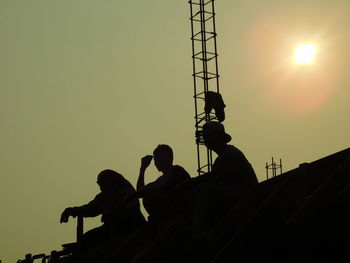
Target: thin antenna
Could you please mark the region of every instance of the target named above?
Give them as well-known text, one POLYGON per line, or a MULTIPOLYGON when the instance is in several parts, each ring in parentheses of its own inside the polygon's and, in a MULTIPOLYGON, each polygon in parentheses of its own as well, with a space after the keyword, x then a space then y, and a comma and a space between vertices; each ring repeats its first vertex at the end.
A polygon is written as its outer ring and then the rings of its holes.
POLYGON ((282 174, 282 161, 283 160, 279 159, 279 164, 276 164, 273 157, 272 156, 272 160, 270 164, 269 165, 266 161, 265 169, 266 167, 266 180, 270 179, 269 178, 269 172, 271 169, 272 173, 272 178, 276 177, 277 175, 277 170, 279 170, 280 174, 278 175, 282 174))

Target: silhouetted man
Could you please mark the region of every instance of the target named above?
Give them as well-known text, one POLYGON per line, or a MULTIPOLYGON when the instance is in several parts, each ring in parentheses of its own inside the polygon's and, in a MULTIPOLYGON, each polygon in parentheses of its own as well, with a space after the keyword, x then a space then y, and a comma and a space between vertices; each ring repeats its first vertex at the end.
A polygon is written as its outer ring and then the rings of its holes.
POLYGON ((144 224, 145 220, 141 212, 139 203, 137 199, 126 200, 126 197, 136 192, 131 184, 120 174, 112 170, 104 170, 98 175, 97 182, 101 191, 92 201, 85 205, 77 207, 70 207, 65 209, 61 216, 60 222, 68 222, 69 216, 96 217, 94 216, 102 215, 101 221, 103 222, 103 225, 87 232, 83 235, 80 246, 83 251, 91 247, 99 244, 105 241, 113 241, 114 244, 118 244, 144 224))
POLYGON ((162 144, 157 146, 157 148, 153 151, 153 155, 148 155, 142 158, 139 176, 137 184, 137 197, 143 198, 143 203, 146 210, 149 214, 151 219, 161 219, 171 213, 173 208, 176 193, 174 191, 175 186, 182 181, 191 178, 184 168, 178 165, 173 165, 173 152, 170 146, 162 144), (158 179, 146 185, 144 179, 146 170, 154 157, 154 164, 156 167, 162 174, 158 179))
MULTIPOLYGON (((193 222, 198 231, 204 231, 213 226, 241 196, 258 183, 254 170, 242 152, 234 146, 228 144, 231 140, 231 136, 226 133, 223 125, 218 122, 208 122, 203 127, 203 136, 204 142, 207 148, 214 151, 218 156, 215 160, 211 171, 186 181, 179 185, 179 190, 192 189, 192 196, 195 200, 195 204, 193 216, 193 222)), ((191 198, 191 191, 185 196, 185 200, 191 198)))
POLYGON ((226 133, 223 125, 218 122, 208 122, 203 127, 203 136, 204 142, 207 148, 214 151, 218 156, 215 160, 210 173, 204 174, 194 179, 201 182, 215 183, 233 188, 238 192, 244 191, 257 184, 259 182, 251 165, 242 152, 234 146, 228 144, 231 140, 231 136, 226 133))

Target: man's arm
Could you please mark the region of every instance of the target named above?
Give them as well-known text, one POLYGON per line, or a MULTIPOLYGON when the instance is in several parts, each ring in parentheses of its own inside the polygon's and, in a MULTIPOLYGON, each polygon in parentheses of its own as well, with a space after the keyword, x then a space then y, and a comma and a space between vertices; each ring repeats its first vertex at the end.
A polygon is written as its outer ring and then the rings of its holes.
POLYGON ((137 183, 137 187, 136 190, 138 191, 143 188, 145 187, 145 180, 144 182, 145 171, 150 164, 153 158, 153 156, 151 155, 146 155, 148 156, 144 156, 141 160, 141 165, 138 179, 137 183))
POLYGON ((191 191, 195 188, 202 183, 211 183, 209 184, 215 183, 217 182, 217 178, 212 172, 208 172, 208 173, 203 174, 196 177, 192 177, 184 180, 180 182, 176 185, 175 190, 179 192, 186 192, 191 191))
POLYGON ((89 217, 94 217, 102 213, 101 207, 99 199, 100 199, 100 195, 97 195, 94 199, 87 204, 79 207, 71 207, 67 208, 62 212, 60 220, 60 223, 64 223, 68 222, 70 216, 74 217, 78 216, 89 217))
MULTIPOLYGON (((159 179, 154 182, 150 183, 146 185, 140 189, 136 191, 136 195, 138 198, 142 198, 143 197, 149 193, 153 193, 162 189, 164 189, 164 186, 168 185, 166 184, 168 183, 164 180, 159 180, 159 179)), ((162 179, 164 179, 163 177, 162 179)))

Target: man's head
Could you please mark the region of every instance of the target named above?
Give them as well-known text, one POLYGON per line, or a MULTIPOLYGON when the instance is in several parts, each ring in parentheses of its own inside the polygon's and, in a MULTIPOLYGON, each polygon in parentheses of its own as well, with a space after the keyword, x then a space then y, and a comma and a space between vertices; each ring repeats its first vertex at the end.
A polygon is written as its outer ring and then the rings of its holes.
POLYGON ((101 192, 105 192, 105 193, 113 191, 119 187, 123 185, 126 185, 127 183, 126 179, 120 174, 115 171, 108 169, 104 170, 98 174, 97 183, 99 185, 101 192))
POLYGON ((223 124, 222 124, 218 122, 207 122, 203 127, 203 136, 204 142, 208 149, 215 150, 215 148, 221 145, 226 145, 230 140, 231 142, 231 136, 226 133, 223 124))
POLYGON ((164 171, 164 169, 170 166, 172 166, 173 160, 173 152, 170 146, 163 144, 159 144, 153 152, 154 159, 154 163, 158 170, 160 171, 164 171))

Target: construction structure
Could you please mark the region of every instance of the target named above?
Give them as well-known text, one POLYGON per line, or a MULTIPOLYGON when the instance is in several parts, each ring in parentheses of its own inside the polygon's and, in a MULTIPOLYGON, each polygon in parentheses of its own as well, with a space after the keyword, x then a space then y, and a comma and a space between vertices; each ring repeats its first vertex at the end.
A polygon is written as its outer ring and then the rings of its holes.
POLYGON ((219 93, 218 53, 217 50, 217 37, 215 21, 215 15, 214 0, 189 0, 190 10, 191 32, 192 49, 193 69, 194 100, 195 108, 195 131, 197 150, 197 156, 198 174, 210 172, 213 161, 212 156, 212 152, 203 145, 202 130, 204 124, 213 120, 218 120, 217 116, 210 112, 205 111, 205 105, 206 95, 210 92, 219 93))

